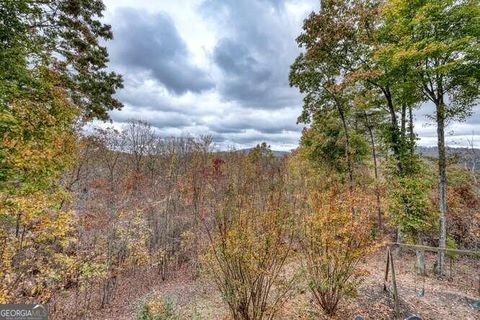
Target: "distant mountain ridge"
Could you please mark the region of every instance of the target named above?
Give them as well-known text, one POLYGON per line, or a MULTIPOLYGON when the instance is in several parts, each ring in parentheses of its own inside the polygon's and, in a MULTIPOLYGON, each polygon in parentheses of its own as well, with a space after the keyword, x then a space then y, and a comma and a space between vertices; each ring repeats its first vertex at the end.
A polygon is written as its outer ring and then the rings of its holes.
MULTIPOLYGON (((469 156, 476 155, 474 156, 480 157, 480 149, 476 148, 454 147, 447 147, 447 155, 450 156, 458 156, 462 158, 468 155, 469 156)), ((429 147, 417 146, 416 151, 419 154, 423 156, 428 157, 437 158, 438 156, 438 148, 436 147, 429 147)))
MULTIPOLYGON (((447 157, 457 157, 459 163, 471 162, 473 158, 477 158, 480 163, 480 148, 453 147, 447 147, 447 157)), ((435 159, 438 158, 438 147, 431 147, 417 146, 416 149, 417 154, 426 157, 435 159)), ((292 151, 271 150, 275 157, 281 157, 289 155, 292 151)), ((254 148, 248 148, 233 150, 235 152, 246 154, 250 153, 254 148)))
MULTIPOLYGON (((275 150, 271 150, 274 156, 277 157, 283 157, 287 155, 291 154, 291 151, 285 151, 275 150)), ((246 148, 242 149, 234 150, 234 152, 238 152, 240 153, 247 154, 251 152, 254 148, 253 147, 251 148, 246 148)))
MULTIPOLYGON (((447 147, 447 157, 451 159, 453 158, 454 162, 469 169, 479 170, 480 158, 480 149, 474 148, 469 148, 461 147, 457 148, 447 147)), ((434 159, 438 158, 438 147, 420 147, 420 146, 416 148, 417 153, 424 157, 434 159)))

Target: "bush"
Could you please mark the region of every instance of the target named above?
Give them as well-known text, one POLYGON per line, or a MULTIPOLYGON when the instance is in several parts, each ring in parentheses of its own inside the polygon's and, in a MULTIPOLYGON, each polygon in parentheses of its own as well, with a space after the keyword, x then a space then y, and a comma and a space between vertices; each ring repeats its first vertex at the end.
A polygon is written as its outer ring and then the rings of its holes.
POLYGON ((145 299, 141 304, 137 313, 136 320, 179 320, 180 318, 177 311, 175 302, 171 297, 164 298, 156 294, 152 294, 145 299))
MULTIPOLYGON (((478 210, 480 203, 480 194, 478 186, 467 169, 456 166, 449 167, 448 183, 447 204, 448 211, 447 215, 448 229, 448 234, 460 248, 471 249, 476 249, 477 240, 480 235, 480 210, 478 210)), ((438 200, 434 198, 436 204, 438 200)))
POLYGON ((227 225, 223 226, 223 230, 211 236, 212 248, 208 260, 211 266, 210 270, 213 274, 214 280, 228 305, 234 319, 252 320, 271 319, 284 301, 285 296, 289 289, 289 281, 283 279, 283 267, 291 251, 291 246, 287 238, 288 229, 284 219, 285 212, 274 210, 264 212, 252 211, 238 211, 233 218, 227 225))
POLYGON ((372 223, 362 208, 368 209, 368 203, 361 204, 364 199, 353 199, 348 197, 348 193, 331 190, 320 193, 314 193, 311 200, 313 212, 306 217, 303 229, 302 248, 309 288, 313 295, 315 303, 329 315, 334 315, 339 302, 344 296, 354 295, 365 273, 358 269, 358 264, 362 258, 373 249, 373 242, 371 234, 372 223), (355 208, 355 215, 351 214, 353 204, 355 208))
MULTIPOLYGON (((390 180, 390 189, 388 193, 388 213, 391 218, 390 223, 394 226, 399 226, 403 238, 408 241, 415 242, 425 234, 431 234, 435 226, 438 219, 437 209, 433 205, 429 198, 429 190, 435 187, 435 183, 423 175, 415 175, 400 177, 392 177, 390 180)), ((422 244, 421 240, 418 244, 422 244)))
POLYGON ((258 166, 270 166, 272 159, 264 158, 260 161, 249 158, 250 164, 227 172, 235 172, 227 179, 231 189, 223 195, 221 203, 217 205, 212 218, 206 222, 210 248, 205 261, 209 272, 228 306, 234 320, 251 320, 272 319, 285 301, 291 288, 292 278, 285 275, 284 267, 292 249, 292 209, 288 207, 288 200, 283 189, 283 178, 279 170, 271 170, 269 177, 257 172, 258 166))

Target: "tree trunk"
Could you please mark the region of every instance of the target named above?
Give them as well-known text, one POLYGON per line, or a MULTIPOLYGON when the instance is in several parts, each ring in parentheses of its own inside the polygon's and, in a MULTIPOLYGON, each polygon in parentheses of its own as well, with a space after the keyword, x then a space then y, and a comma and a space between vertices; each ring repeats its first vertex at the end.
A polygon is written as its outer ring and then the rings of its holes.
POLYGON ((366 125, 369 135, 372 148, 372 156, 374 167, 374 172, 376 187, 375 185, 376 201, 378 221, 378 226, 379 230, 383 230, 382 216, 381 203, 379 185, 378 186, 379 180, 378 167, 376 149, 374 136, 371 124, 370 123, 366 112, 364 110, 364 118, 365 116, 366 125))
POLYGON ((397 162, 397 169, 400 176, 403 174, 404 170, 403 166, 401 153, 402 147, 401 129, 399 127, 397 120, 397 116, 395 110, 393 99, 389 88, 387 87, 385 88, 381 88, 387 103, 387 107, 390 115, 390 121, 391 123, 389 135, 389 143, 395 158, 397 162))
MULTIPOLYGON (((397 172, 399 176, 402 176, 404 172, 404 169, 402 153, 402 133, 399 127, 393 101, 392 95, 388 86, 387 88, 382 88, 382 91, 385 97, 390 115, 390 119, 391 123, 389 142, 395 158, 397 163, 397 172)), ((397 233, 396 242, 401 244, 401 230, 400 225, 397 228, 397 233)), ((395 254, 400 256, 401 252, 401 247, 398 245, 395 254)))
POLYGON ((410 143, 409 148, 410 146, 410 152, 411 156, 413 156, 415 151, 415 138, 413 122, 413 109, 411 105, 407 108, 409 108, 409 137, 410 143))
MULTIPOLYGON (((396 239, 396 243, 400 244, 402 240, 401 229, 400 225, 397 226, 396 239)), ((396 245, 395 255, 400 256, 402 252, 401 247, 399 244, 397 247, 396 245)))
POLYGON ((337 107, 342 123, 345 134, 345 155, 347 162, 349 178, 349 186, 350 192, 353 192, 354 183, 353 172, 353 166, 350 155, 350 138, 346 121, 345 115, 341 105, 340 106, 338 101, 337 103, 337 107))
MULTIPOLYGON (((439 172, 438 191, 439 210, 440 214, 439 221, 439 247, 442 249, 446 249, 446 225, 447 203, 447 191, 446 168, 446 159, 445 136, 445 106, 443 99, 439 99, 439 103, 437 103, 436 108, 437 131, 438 141, 438 168, 439 172)), ((437 268, 436 272, 442 276, 444 272, 445 258, 445 251, 439 250, 437 258, 437 268)))
MULTIPOLYGON (((417 263, 418 269, 418 274, 423 276, 426 275, 425 257, 425 253, 424 250, 416 250, 417 263)), ((421 237, 419 235, 418 238, 418 243, 419 245, 423 245, 423 241, 421 237)))
POLYGON ((406 118, 406 114, 407 106, 404 104, 402 104, 401 115, 401 130, 402 142, 405 142, 406 140, 406 122, 407 122, 406 118))
POLYGON ((17 213, 16 218, 16 226, 15 231, 16 229, 15 234, 16 238, 20 237, 19 236, 20 226, 20 217, 21 217, 20 213, 17 213))

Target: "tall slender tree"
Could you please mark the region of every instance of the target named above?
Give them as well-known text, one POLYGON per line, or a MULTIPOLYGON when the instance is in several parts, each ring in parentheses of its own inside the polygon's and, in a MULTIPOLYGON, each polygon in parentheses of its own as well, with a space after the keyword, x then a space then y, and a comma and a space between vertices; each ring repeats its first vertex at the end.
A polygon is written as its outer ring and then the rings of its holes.
POLYGON ((299 88, 300 92, 305 94, 303 111, 298 120, 304 123, 316 122, 315 127, 325 126, 326 122, 321 117, 332 119, 332 115, 336 115, 343 131, 341 137, 344 145, 343 149, 347 168, 350 191, 354 189, 354 163, 352 145, 350 116, 352 106, 349 97, 349 90, 351 89, 346 81, 346 75, 352 67, 352 58, 355 39, 355 29, 352 24, 350 12, 352 8, 352 1, 341 1, 323 0, 321 4, 321 12, 313 13, 304 21, 303 33, 297 39, 298 45, 307 51, 299 55, 291 67, 290 78, 290 84, 299 88))
MULTIPOLYGON (((408 75, 407 80, 423 93, 423 100, 432 102, 435 107, 434 117, 437 125, 437 141, 439 157, 438 164, 438 202, 440 215, 439 222, 439 247, 443 249, 446 245, 447 233, 446 215, 447 211, 447 184, 445 136, 445 127, 451 119, 464 119, 470 112, 472 106, 480 94, 480 2, 476 0, 394 0, 386 3, 382 11, 383 20, 382 27, 385 42, 378 55, 398 70, 404 70, 408 75)), ((443 274, 445 251, 439 251, 437 262, 437 272, 443 274)))

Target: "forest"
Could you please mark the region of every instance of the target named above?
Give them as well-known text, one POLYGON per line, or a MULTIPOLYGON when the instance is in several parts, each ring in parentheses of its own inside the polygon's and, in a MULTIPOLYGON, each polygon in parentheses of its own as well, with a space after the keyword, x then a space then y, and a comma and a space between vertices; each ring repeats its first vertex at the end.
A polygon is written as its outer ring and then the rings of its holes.
POLYGON ((449 124, 471 118, 480 97, 480 0, 320 0, 320 10, 307 16, 296 40, 301 53, 291 64, 288 83, 303 95, 302 111, 294 121, 304 126, 297 149, 278 154, 265 142, 247 150, 218 149, 211 135, 162 136, 149 121, 133 119, 118 126, 111 125, 109 112, 124 107, 116 94, 124 85, 123 76, 108 69, 109 56, 105 43, 113 38, 112 28, 101 20, 106 7, 102 0, 1 0, 0 9, 0 304, 43 304, 48 306, 49 319, 134 319, 138 320, 217 319, 251 320, 274 319, 405 319, 415 315, 423 319, 480 319, 480 191, 479 170, 480 153, 472 142, 462 158, 445 142, 449 124), (429 117, 436 130, 436 154, 428 157, 419 151, 414 112, 429 107, 432 111, 429 117))

